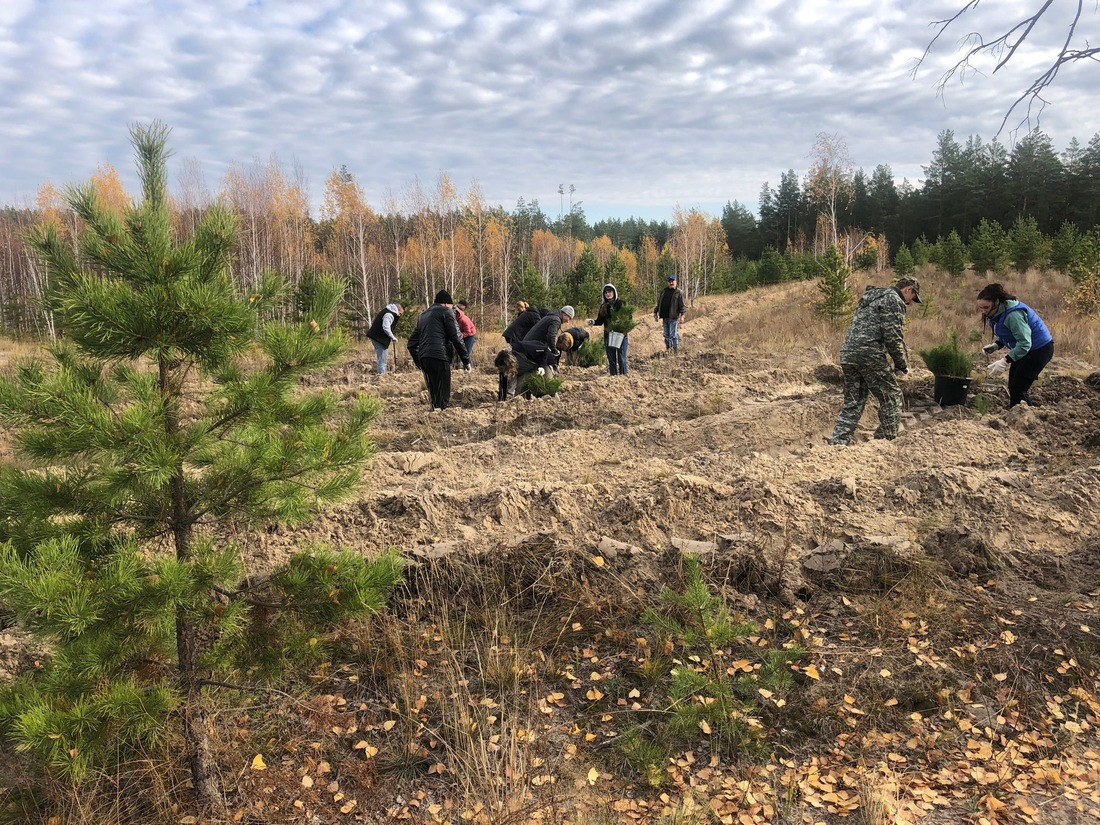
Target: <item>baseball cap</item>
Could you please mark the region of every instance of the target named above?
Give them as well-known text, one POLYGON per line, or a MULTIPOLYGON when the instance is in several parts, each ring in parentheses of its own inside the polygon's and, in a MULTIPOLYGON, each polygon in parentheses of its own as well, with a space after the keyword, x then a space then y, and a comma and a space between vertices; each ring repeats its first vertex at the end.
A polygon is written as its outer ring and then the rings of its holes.
POLYGON ((913 287, 914 291, 914 302, 921 303, 919 292, 920 292, 920 284, 918 279, 910 277, 902 277, 896 283, 896 288, 900 290, 905 287, 913 287))

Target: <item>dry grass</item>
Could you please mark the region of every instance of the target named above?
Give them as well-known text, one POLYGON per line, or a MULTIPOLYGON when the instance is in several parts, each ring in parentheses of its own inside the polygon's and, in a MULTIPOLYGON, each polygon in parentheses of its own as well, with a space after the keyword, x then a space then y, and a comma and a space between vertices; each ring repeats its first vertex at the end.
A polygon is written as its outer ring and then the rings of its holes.
MULTIPOLYGON (((945 339, 952 329, 958 330, 962 342, 976 350, 991 339, 975 307, 975 296, 985 284, 999 280, 1011 292, 1036 309, 1050 327, 1056 340, 1057 362, 1073 371, 1083 371, 1100 364, 1100 319, 1081 315, 1069 306, 1066 297, 1073 281, 1060 273, 1033 271, 1020 275, 1014 272, 999 278, 968 273, 956 279, 929 266, 916 273, 921 280, 923 304, 909 309, 906 328, 906 342, 912 353, 945 339)), ((784 361, 776 366, 793 366, 799 362, 834 363, 846 330, 846 324, 832 325, 814 317, 814 307, 818 300, 816 282, 797 282, 760 288, 749 293, 736 306, 735 315, 717 327, 714 344, 719 350, 757 349, 784 361)), ((852 278, 853 295, 859 296, 867 285, 887 285, 895 278, 890 270, 883 273, 856 273, 852 278)))

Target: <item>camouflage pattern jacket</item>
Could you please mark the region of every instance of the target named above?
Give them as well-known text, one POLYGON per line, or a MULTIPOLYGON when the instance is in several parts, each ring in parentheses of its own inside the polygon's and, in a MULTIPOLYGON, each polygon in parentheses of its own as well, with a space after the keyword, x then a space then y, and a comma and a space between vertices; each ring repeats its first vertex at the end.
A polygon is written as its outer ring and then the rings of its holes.
POLYGON ((907 370, 908 366, 903 334, 906 305, 899 291, 893 287, 883 288, 868 286, 858 303, 853 320, 840 350, 841 364, 874 364, 880 362, 885 366, 884 352, 889 354, 893 361, 895 370, 907 370))

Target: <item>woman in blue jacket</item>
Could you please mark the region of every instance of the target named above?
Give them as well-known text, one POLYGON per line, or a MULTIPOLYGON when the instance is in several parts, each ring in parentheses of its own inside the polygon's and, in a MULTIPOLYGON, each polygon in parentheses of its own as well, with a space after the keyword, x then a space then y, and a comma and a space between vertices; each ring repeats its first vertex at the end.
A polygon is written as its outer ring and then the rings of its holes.
POLYGON ((990 283, 977 294, 977 307, 992 331, 994 341, 983 348, 986 353, 991 354, 1003 348, 1008 348, 1008 353, 988 367, 988 375, 995 376, 1008 371, 1009 406, 1014 407, 1022 401, 1032 405, 1028 392, 1043 369, 1053 357, 1054 347, 1052 334, 1035 310, 1007 293, 1001 283, 990 283))

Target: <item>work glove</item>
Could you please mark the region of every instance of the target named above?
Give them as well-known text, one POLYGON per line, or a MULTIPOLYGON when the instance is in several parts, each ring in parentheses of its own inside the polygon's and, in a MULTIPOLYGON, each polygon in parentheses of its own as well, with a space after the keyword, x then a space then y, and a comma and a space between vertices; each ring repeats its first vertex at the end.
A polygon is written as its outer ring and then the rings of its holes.
POLYGON ((908 368, 896 368, 894 371, 895 375, 899 377, 907 376, 909 372, 908 368))
POLYGON ((999 349, 999 344, 995 342, 983 346, 982 351, 986 354, 991 354, 999 349))
POLYGON ((463 366, 463 371, 467 372, 471 371, 472 367, 473 366, 469 363, 465 363, 463 366))
POLYGON ((1002 358, 990 364, 987 370, 987 374, 991 377, 999 375, 1007 371, 1010 365, 1007 358, 1002 358))
POLYGON ((590 319, 586 320, 586 325, 590 326, 595 324, 595 319, 590 319))
POLYGON ((540 367, 538 368, 537 369, 537 375, 542 376, 546 375, 545 374, 545 369, 541 367, 540 367))

